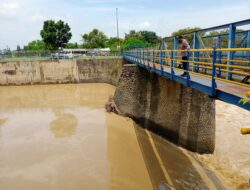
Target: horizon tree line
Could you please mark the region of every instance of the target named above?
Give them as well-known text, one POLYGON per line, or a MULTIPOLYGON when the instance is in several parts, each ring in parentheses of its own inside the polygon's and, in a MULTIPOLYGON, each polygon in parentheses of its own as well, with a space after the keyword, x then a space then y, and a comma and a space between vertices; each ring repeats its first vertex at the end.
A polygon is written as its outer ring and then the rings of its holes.
MULTIPOLYGON (((34 40, 30 42, 22 48, 18 44, 16 50, 16 51, 27 50, 41 51, 43 50, 54 51, 63 48, 68 48, 72 49, 81 48, 91 49, 98 48, 110 48, 111 50, 124 49, 128 49, 132 47, 149 47, 156 46, 162 38, 155 33, 157 32, 144 30, 138 31, 134 30, 130 30, 129 33, 125 33, 125 37, 117 39, 117 37, 109 37, 102 31, 96 28, 89 32, 81 35, 83 42, 82 44, 75 43, 69 42, 72 36, 71 29, 68 24, 61 20, 57 21, 51 20, 44 21, 42 30, 40 32, 41 40, 34 40)), ((201 28, 195 27, 191 28, 186 28, 180 29, 172 33, 172 36, 179 35, 186 33, 192 32, 201 28)), ((212 31, 207 35, 223 34, 227 33, 227 30, 220 31, 212 31)), ((192 36, 187 34, 186 38, 191 41, 192 36)), ((206 41, 210 43, 211 39, 206 41)), ((204 35, 203 33, 200 35, 204 35)), ((226 38, 225 40, 226 44, 226 38)))

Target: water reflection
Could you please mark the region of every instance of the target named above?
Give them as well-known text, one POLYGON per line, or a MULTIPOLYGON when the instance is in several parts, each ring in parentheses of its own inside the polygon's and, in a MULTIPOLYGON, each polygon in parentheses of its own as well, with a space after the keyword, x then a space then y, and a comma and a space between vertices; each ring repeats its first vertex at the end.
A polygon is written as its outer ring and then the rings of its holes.
POLYGON ((82 84, 78 85, 72 84, 65 85, 48 85, 26 86, 2 86, 0 92, 0 111, 4 109, 5 112, 9 110, 18 109, 29 109, 33 108, 38 109, 48 109, 52 108, 55 109, 74 108, 78 107, 99 108, 103 108, 108 98, 113 94, 115 89, 113 86, 106 84, 82 84))
POLYGON ((133 121, 130 119, 118 116, 114 114, 106 114, 107 121, 107 136, 108 154, 108 158, 110 162, 110 185, 109 189, 114 190, 138 189, 149 190, 153 189, 149 174, 147 170, 137 139, 134 127, 135 127, 133 121))
POLYGON ((68 137, 72 136, 75 132, 77 125, 77 119, 73 114, 67 113, 58 113, 60 114, 56 114, 56 120, 55 120, 50 123, 50 128, 56 138, 61 138, 68 137))
POLYGON ((1 118, 8 118, 8 122, 2 119, 1 122, 5 126, 0 128, 0 189, 13 190, 39 190, 45 189, 50 190, 55 189, 66 190, 70 189, 79 190, 86 189, 90 190, 99 189, 109 189, 109 162, 107 159, 107 132, 104 106, 110 95, 114 93, 115 88, 107 84, 80 84, 78 85, 51 85, 11 87, 0 87, 0 112, 1 118))
POLYGON ((8 119, 6 118, 0 118, 0 127, 6 123, 8 119))

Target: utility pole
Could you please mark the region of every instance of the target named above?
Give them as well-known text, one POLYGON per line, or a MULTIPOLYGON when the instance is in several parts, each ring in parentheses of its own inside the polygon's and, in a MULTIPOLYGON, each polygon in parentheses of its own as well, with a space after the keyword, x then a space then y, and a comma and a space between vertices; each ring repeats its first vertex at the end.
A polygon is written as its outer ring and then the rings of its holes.
POLYGON ((117 48, 120 48, 119 35, 119 28, 118 15, 118 8, 116 8, 116 15, 117 29, 117 40, 118 44, 117 48))

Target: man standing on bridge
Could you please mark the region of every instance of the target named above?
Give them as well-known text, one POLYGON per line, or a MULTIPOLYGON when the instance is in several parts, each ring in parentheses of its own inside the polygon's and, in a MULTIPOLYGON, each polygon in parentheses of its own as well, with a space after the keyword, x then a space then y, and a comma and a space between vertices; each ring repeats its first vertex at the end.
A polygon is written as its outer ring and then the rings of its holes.
MULTIPOLYGON (((181 50, 188 50, 190 47, 186 39, 183 38, 183 36, 180 36, 179 35, 178 40, 181 45, 181 50)), ((183 69, 186 70, 187 70, 187 52, 181 52, 182 57, 182 61, 183 69)), ((184 77, 188 74, 187 73, 185 70, 184 73, 180 76, 184 77)))

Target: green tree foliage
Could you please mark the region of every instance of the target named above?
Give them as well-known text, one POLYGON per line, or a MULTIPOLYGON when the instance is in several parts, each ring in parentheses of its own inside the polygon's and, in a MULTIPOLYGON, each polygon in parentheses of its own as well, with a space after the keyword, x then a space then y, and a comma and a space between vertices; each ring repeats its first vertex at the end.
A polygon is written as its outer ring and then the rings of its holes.
POLYGON ((24 50, 45 50, 45 43, 43 41, 39 40, 35 40, 30 42, 29 42, 27 46, 24 46, 24 50))
POLYGON ((75 49, 79 48, 79 45, 76 43, 67 43, 66 46, 66 48, 71 49, 75 49))
MULTIPOLYGON (((179 30, 172 33, 172 36, 178 36, 183 35, 185 39, 186 38, 187 39, 190 44, 193 38, 193 36, 192 32, 202 29, 198 27, 192 27, 194 28, 186 27, 188 28, 179 29, 179 30), (187 34, 187 33, 191 33, 192 34, 187 34), (185 35, 186 34, 188 35, 185 35)), ((204 34, 201 32, 199 32, 199 35, 201 36, 204 34)))
POLYGON ((136 37, 129 37, 128 39, 124 40, 124 41, 121 46, 122 49, 127 49, 135 47, 147 47, 151 46, 151 44, 140 39, 136 37))
POLYGON ((202 29, 198 27, 192 27, 194 28, 186 27, 188 28, 179 29, 179 30, 172 33, 172 36, 177 36, 182 35, 187 33, 191 33, 195 31, 202 29))
MULTIPOLYGON (((223 35, 220 40, 221 42, 220 47, 223 48, 227 48, 228 46, 228 38, 229 30, 227 29, 225 29, 223 30, 212 31, 210 32, 205 36, 214 36, 223 35)), ((237 34, 235 40, 235 47, 239 47, 240 43, 241 43, 243 38, 244 38, 244 35, 242 34, 237 34)), ((211 47, 214 42, 215 40, 216 42, 216 38, 206 38, 203 40, 207 47, 211 47)), ((236 32, 241 32, 245 30, 237 29, 236 32)))
MULTIPOLYGON (((204 38, 203 41, 206 47, 209 48, 214 47, 216 43, 216 39, 210 38, 204 38)), ((204 36, 215 36, 219 35, 228 34, 228 29, 224 29, 226 30, 219 30, 219 31, 217 30, 208 32, 208 34, 204 36)), ((228 45, 228 39, 227 37, 225 38, 221 38, 221 47, 227 47, 228 45)))
POLYGON ((103 48, 107 47, 108 38, 103 32, 98 30, 99 29, 93 29, 90 33, 86 33, 82 35, 82 37, 84 41, 83 47, 86 48, 103 48))
POLYGON ((135 30, 130 30, 129 33, 125 33, 125 41, 131 38, 136 38, 142 40, 143 40, 143 37, 140 32, 136 32, 135 30))
POLYGON ((83 47, 86 48, 103 48, 108 47, 112 50, 117 50, 118 45, 119 46, 123 49, 127 49, 131 47, 146 47, 151 46, 156 43, 160 38, 161 37, 157 36, 155 32, 149 31, 140 31, 138 32, 134 30, 129 31, 129 33, 125 33, 125 38, 124 40, 120 38, 119 40, 115 37, 108 38, 103 32, 97 29, 93 29, 90 33, 83 34, 82 37, 84 41, 83 47))
POLYGON ((226 30, 214 31, 209 32, 207 36, 213 36, 217 35, 228 34, 229 30, 228 32, 228 29, 224 29, 226 30))
POLYGON ((127 49, 131 47, 146 47, 153 46, 159 41, 160 37, 155 34, 157 33, 150 31, 138 31, 138 32, 134 30, 130 30, 129 33, 125 33, 125 39, 123 43, 122 44, 122 49, 127 49))
POLYGON ((58 50, 56 49, 65 47, 68 42, 71 38, 72 37, 72 33, 69 31, 71 30, 68 24, 63 22, 64 21, 60 20, 56 22, 53 20, 46 20, 48 21, 44 21, 43 29, 41 30, 40 34, 45 44, 46 49, 53 50, 58 50))
POLYGON ((160 38, 155 32, 151 31, 145 31, 147 30, 142 31, 138 31, 138 32, 134 30, 130 30, 129 33, 125 33, 125 40, 130 39, 128 38, 134 37, 143 41, 150 43, 156 43, 160 38))
POLYGON ((141 35, 143 40, 150 43, 155 43, 160 40, 160 37, 158 36, 157 35, 155 32, 151 31, 141 31, 139 32, 141 35))
POLYGON ((124 40, 120 38, 119 37, 119 42, 117 38, 118 37, 111 37, 108 39, 107 46, 108 47, 112 50, 114 51, 118 49, 116 48, 119 46, 121 46, 121 44, 122 44, 124 40))

